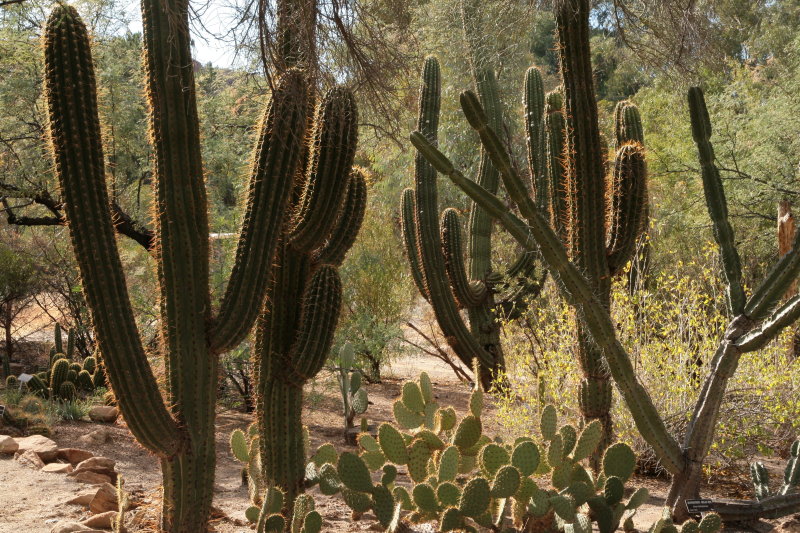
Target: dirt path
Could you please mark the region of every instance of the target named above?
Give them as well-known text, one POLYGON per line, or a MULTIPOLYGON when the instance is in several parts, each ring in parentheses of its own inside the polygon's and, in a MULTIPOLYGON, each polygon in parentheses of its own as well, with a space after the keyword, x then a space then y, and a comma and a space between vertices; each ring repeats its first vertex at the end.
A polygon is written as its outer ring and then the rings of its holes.
MULTIPOLYGON (((48 533, 58 520, 78 521, 87 515, 82 508, 64 503, 86 487, 58 474, 43 473, 23 466, 12 459, 0 459, 0 533, 48 533)), ((451 370, 443 363, 428 357, 408 357, 394 363, 387 371, 383 384, 367 386, 371 403, 368 414, 371 421, 379 422, 391 419, 391 406, 400 393, 403 380, 415 377, 424 369, 431 376, 438 402, 442 405, 452 405, 460 412, 466 406, 470 391, 454 378, 451 370)), ((251 531, 244 518, 244 510, 248 505, 246 488, 240 483, 240 467, 228 450, 228 438, 233 429, 246 427, 251 421, 249 416, 235 411, 221 410, 218 416, 218 455, 214 505, 220 510, 220 516, 214 523, 215 531, 222 533, 245 532, 251 531)), ((111 426, 111 441, 95 446, 81 446, 96 454, 117 460, 117 469, 125 480, 126 489, 146 505, 156 503, 160 484, 159 468, 156 459, 136 444, 126 427, 111 426)), ((328 374, 320 377, 306 389, 305 423, 309 426, 313 449, 325 442, 331 441, 341 450, 348 449, 343 443, 338 390, 332 375, 328 374)), ((369 514, 359 522, 351 521, 349 509, 337 498, 326 497, 314 491, 317 507, 324 518, 324 532, 367 532, 374 523, 369 514)), ((641 529, 658 519, 668 484, 664 481, 638 478, 632 485, 649 487, 652 498, 637 514, 636 523, 641 529)), ((54 428, 53 439, 62 447, 79 447, 75 439, 96 428, 97 424, 79 422, 60 424, 54 428)), ((492 430, 493 408, 489 404, 484 418, 492 430)), ((758 531, 771 531, 773 524, 765 523, 758 531)))

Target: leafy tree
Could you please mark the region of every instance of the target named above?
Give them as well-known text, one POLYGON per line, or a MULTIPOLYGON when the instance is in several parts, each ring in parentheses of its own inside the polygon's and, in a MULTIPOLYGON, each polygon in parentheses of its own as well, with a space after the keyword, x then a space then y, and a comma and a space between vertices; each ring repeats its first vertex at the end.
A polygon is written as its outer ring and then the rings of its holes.
POLYGON ((23 311, 27 309, 33 302, 33 297, 39 292, 40 284, 39 272, 36 264, 29 258, 16 252, 7 245, 0 243, 0 325, 3 329, 5 345, 2 364, 2 377, 10 376, 10 365, 14 352, 14 342, 13 335, 15 322, 23 311))

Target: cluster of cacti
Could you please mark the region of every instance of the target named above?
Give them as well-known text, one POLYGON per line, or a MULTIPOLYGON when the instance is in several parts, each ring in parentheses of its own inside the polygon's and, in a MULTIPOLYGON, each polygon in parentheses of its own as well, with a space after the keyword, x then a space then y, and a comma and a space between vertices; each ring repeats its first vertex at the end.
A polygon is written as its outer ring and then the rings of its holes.
POLYGON ((796 440, 790 447, 790 456, 787 462, 784 472, 784 479, 780 488, 774 493, 770 490, 769 481, 770 481, 769 474, 763 463, 759 462, 752 463, 750 467, 751 476, 754 487, 755 495, 757 500, 762 500, 771 496, 776 495, 784 496, 794 491, 796 487, 800 485, 800 440, 796 440))
POLYGON ((541 447, 529 438, 519 438, 510 444, 482 433, 483 396, 480 389, 472 393, 468 414, 459 420, 453 408, 440 408, 434 400, 430 379, 423 372, 417 382, 405 382, 401 398, 393 404, 397 426, 384 422, 378 429, 377 439, 366 433, 359 435, 360 453, 343 452, 340 456, 330 444, 322 445, 307 466, 307 483, 318 484, 321 492, 328 495, 340 493, 356 519, 371 510, 386 531, 400 531, 403 523, 438 522, 439 531, 475 531, 478 526, 509 532, 564 531, 590 533, 593 521, 602 533, 614 531, 624 522, 624 527, 631 530, 634 511, 648 498, 648 490, 640 489, 624 500, 625 484, 634 472, 635 456, 627 445, 619 443, 608 448, 603 457, 601 472, 597 474, 580 464, 594 452, 603 437, 599 421, 592 422, 580 432, 568 424, 559 428, 555 409, 549 405, 542 412, 541 431, 545 443, 541 447), (406 468, 412 486, 398 482, 398 468, 406 468), (550 484, 541 489, 535 479, 547 476, 550 484), (380 476, 380 483, 372 483, 373 472, 380 476))
MULTIPOLYGON (((339 355, 339 365, 337 377, 341 393, 345 426, 345 440, 350 444, 355 444, 356 440, 355 426, 354 421, 356 416, 362 415, 366 412, 368 405, 368 397, 366 389, 362 385, 362 374, 358 369, 353 370, 355 359, 355 352, 353 346, 347 342, 341 349, 339 355)), ((362 420, 361 427, 365 429, 366 422, 362 420)))
MULTIPOLYGON (((491 235, 492 219, 474 202, 470 208, 467 250, 462 245, 461 224, 457 209, 447 208, 440 215, 435 172, 424 159, 418 156, 415 161, 414 189, 406 189, 402 195, 402 216, 404 243, 414 280, 420 292, 431 305, 440 328, 457 357, 469 368, 477 358, 486 389, 505 369, 503 350, 500 341, 499 311, 506 316, 514 316, 524 309, 528 300, 538 294, 544 279, 536 276, 545 272, 535 253, 525 252, 502 273, 495 270, 491 235), (466 309, 469 327, 458 312, 466 309)), ((486 58, 485 43, 480 43, 479 1, 463 0, 462 5, 464 35, 469 46, 473 80, 493 126, 499 128, 502 124, 502 110, 499 100, 499 90, 493 67, 486 58)), ((418 127, 432 142, 436 140, 439 116, 440 75, 438 61, 428 57, 423 72, 418 121, 418 127)), ((499 184, 498 173, 482 149, 477 180, 487 189, 496 192, 499 184)), ((536 140, 529 144, 529 165, 532 179, 542 182, 543 145, 536 140)), ((538 127, 538 119, 532 123, 534 128, 538 127)))
MULTIPOLYGON (((259 511, 266 488, 262 475, 260 447, 260 441, 257 424, 253 423, 249 427, 247 433, 238 428, 230 435, 230 445, 233 456, 243 464, 242 471, 242 482, 248 486, 248 493, 252 506, 246 513, 248 517, 259 511)), ((254 518, 251 522, 257 522, 254 518)))
POLYGON ((104 377, 101 367, 92 356, 85 358, 82 364, 72 361, 63 353, 52 350, 49 369, 35 374, 26 384, 27 390, 32 393, 47 398, 70 401, 75 399, 79 391, 88 392, 94 391, 98 384, 104 382, 104 377))
MULTIPOLYGON (((412 133, 411 140, 424 157, 502 224, 518 242, 530 250, 539 250, 559 284, 562 294, 578 312, 581 327, 591 338, 593 349, 604 356, 604 365, 614 378, 641 435, 653 449, 660 462, 674 476, 666 502, 678 519, 687 517, 685 500, 698 497, 703 463, 710 449, 727 384, 742 354, 760 349, 800 317, 800 296, 794 296, 781 305, 783 295, 800 272, 800 234, 795 235, 792 250, 780 258, 748 298, 743 290, 741 266, 727 211, 727 202, 710 140, 711 124, 701 89, 692 87, 689 92, 689 106, 693 137, 697 145, 707 206, 718 246, 729 293, 728 302, 732 319, 709 365, 712 370, 702 387, 682 445, 669 431, 633 368, 630 356, 620 342, 605 301, 591 280, 591 272, 579 261, 571 261, 564 244, 550 226, 546 216, 529 198, 525 187, 497 133, 492 130, 476 98, 467 94, 462 100, 462 106, 471 125, 477 129, 484 145, 501 173, 506 188, 524 216, 525 222, 512 213, 501 199, 462 175, 444 155, 420 132, 412 133)), ((588 26, 589 0, 560 0, 557 4, 563 70, 573 72, 574 64, 589 65, 588 26), (578 47, 573 39, 585 41, 578 47)), ((752 506, 717 507, 724 519, 728 516, 753 518, 765 513, 774 518, 793 512, 800 503, 800 492, 782 496, 768 497, 752 506)), ((592 113, 579 108, 592 98, 591 70, 580 70, 566 99, 578 102, 567 113, 578 122, 591 123, 592 113)), ((586 393, 606 403, 607 396, 603 389, 586 388, 586 393)), ((576 154, 568 160, 575 163, 582 159, 585 151, 576 146, 566 153, 576 154)), ((569 137, 581 138, 577 130, 568 127, 569 137)))
MULTIPOLYGON (((137 329, 118 252, 107 187, 90 40, 76 9, 60 3, 55 7, 43 31, 50 146, 72 242, 103 363, 122 414, 137 441, 160 458, 164 485, 161 528, 171 532, 205 531, 211 506, 215 459, 214 427, 219 355, 245 339, 263 306, 271 279, 278 279, 268 300, 281 301, 280 291, 291 293, 283 305, 281 335, 291 335, 301 314, 310 335, 304 335, 291 354, 304 355, 315 351, 319 333, 331 326, 338 279, 329 264, 344 254, 358 211, 352 205, 363 205, 363 179, 350 179, 356 120, 352 95, 336 89, 322 100, 309 149, 305 149, 309 86, 304 73, 292 68, 278 76, 256 138, 245 211, 234 266, 224 295, 215 313, 209 288, 208 214, 188 17, 188 0, 142 0, 145 82, 153 156, 155 237, 152 242, 160 296, 160 354, 166 366, 164 399, 137 329), (321 172, 338 176, 333 184, 317 178, 321 172), (280 241, 279 272, 271 276, 280 241), (338 219, 342 203, 352 206, 350 212, 338 219), (334 223, 343 233, 330 231, 334 223), (302 171, 311 179, 299 179, 302 171), (308 163, 300 161, 309 152, 308 163)), ((296 386, 309 367, 284 365, 289 348, 266 347, 261 377, 296 386), (275 374, 268 367, 272 363, 283 368, 275 374)), ((275 309, 267 308, 265 322, 274 321, 275 309)), ((261 403, 270 406, 282 404, 276 396, 261 403)))

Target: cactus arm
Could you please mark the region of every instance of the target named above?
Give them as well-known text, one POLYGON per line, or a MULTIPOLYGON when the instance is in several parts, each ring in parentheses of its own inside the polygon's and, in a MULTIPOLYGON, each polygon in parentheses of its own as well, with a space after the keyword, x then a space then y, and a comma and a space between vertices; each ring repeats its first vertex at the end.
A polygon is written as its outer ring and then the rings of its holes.
MULTIPOLYGON (((645 439, 655 450, 665 467, 672 473, 681 472, 686 464, 679 444, 669 433, 645 388, 638 381, 627 353, 616 337, 614 327, 607 310, 596 298, 593 290, 581 272, 569 259, 562 243, 538 210, 525 213, 528 225, 513 214, 501 200, 465 177, 453 167, 452 163, 421 134, 415 132, 411 134, 411 142, 435 167, 438 171, 448 177, 472 199, 478 202, 502 224, 522 246, 532 251, 539 249, 566 299, 580 310, 582 316, 598 345, 606 356, 612 374, 634 418, 637 428, 645 439)), ((519 176, 502 174, 506 188, 509 192, 524 187, 519 176)), ((499 169, 506 167, 500 159, 509 156, 504 152, 497 154, 488 149, 494 158, 499 169)))
POLYGON ((800 274, 800 231, 795 233, 792 249, 779 259, 760 284, 753 292, 745 307, 745 314, 755 320, 761 320, 767 316, 784 295, 787 290, 800 274))
POLYGON ((758 350, 771 340, 776 337, 781 330, 795 322, 800 316, 800 296, 795 296, 775 311, 771 317, 761 324, 759 328, 751 331, 739 338, 736 342, 736 346, 743 352, 747 352, 758 350))
POLYGON ((733 230, 728 219, 727 203, 723 187, 715 161, 713 146, 709 139, 713 131, 701 88, 693 87, 689 91, 689 106, 693 138, 697 146, 707 207, 713 224, 713 234, 719 246, 728 287, 730 311, 734 315, 742 314, 745 304, 745 296, 741 278, 741 263, 735 244, 733 230))
POLYGON ((320 371, 328 354, 339 317, 341 304, 342 288, 338 273, 335 267, 330 265, 323 265, 313 275, 303 298, 302 313, 297 330, 297 339, 289 354, 288 362, 292 367, 291 380, 296 380, 299 385, 312 378, 320 371))
POLYGON ((621 145, 616 154, 612 176, 608 183, 609 190, 608 195, 609 206, 608 237, 607 252, 609 268, 612 275, 620 272, 635 253, 637 240, 642 230, 647 201, 646 166, 642 145, 635 143, 621 145))
POLYGON ((49 131, 56 172, 61 186, 71 238, 81 273, 82 282, 101 350, 124 417, 135 436, 145 447, 163 457, 174 455, 181 444, 177 425, 166 408, 144 352, 136 326, 118 253, 105 179, 100 126, 97 111, 95 80, 88 35, 74 8, 59 4, 49 17, 45 31, 45 88, 51 125, 49 131))
POLYGON ((338 266, 342 264, 347 253, 354 243, 364 218, 367 202, 367 187, 365 178, 361 170, 354 170, 351 174, 345 201, 337 223, 324 247, 318 252, 318 259, 320 263, 338 266))
MULTIPOLYGON (((436 180, 436 171, 421 153, 417 153, 415 159, 415 193, 417 240, 426 289, 438 323, 454 351, 465 365, 470 366, 475 358, 489 368, 494 368, 494 362, 466 326, 460 315, 450 287, 447 282, 438 221, 438 194, 436 180)), ((440 102, 440 86, 439 65, 435 58, 427 58, 423 71, 423 83, 418 126, 426 137, 435 143, 437 134, 440 102)))
POLYGON ((461 243, 461 229, 456 209, 448 208, 442 213, 441 222, 441 234, 446 272, 455 296, 461 307, 468 308, 479 304, 487 297, 487 286, 480 280, 470 281, 467 276, 465 268, 461 243))
POLYGON ((543 146, 544 130, 543 132, 544 92, 541 74, 538 68, 530 67, 526 72, 524 87, 524 110, 527 156, 532 188, 538 205, 543 207, 549 193, 548 188, 543 146))
POLYGON ((299 206, 293 221, 293 227, 290 233, 289 242, 293 249, 303 252, 311 252, 323 243, 333 229, 346 194, 355 152, 357 133, 357 111, 354 97, 349 90, 337 87, 327 92, 317 112, 307 179, 299 201, 299 206))
POLYGON ((550 192, 549 204, 551 225, 556 229, 563 242, 567 242, 568 205, 567 196, 567 182, 568 170, 564 156, 565 130, 566 126, 562 110, 562 98, 559 92, 553 92, 548 95, 544 121, 546 158, 548 185, 550 192))
POLYGON ((419 291, 426 300, 430 302, 430 298, 424 280, 424 274, 422 270, 422 261, 420 255, 420 248, 417 243, 417 232, 415 216, 416 207, 414 197, 414 190, 410 188, 406 188, 403 192, 401 198, 401 221, 403 238, 406 254, 408 258, 413 280, 419 291))
POLYGON ((644 136, 642 124, 638 108, 627 101, 622 101, 617 104, 614 113, 615 132, 616 148, 618 149, 627 143, 634 142, 640 144, 644 144, 644 136))
MULTIPOLYGON (((499 132, 502 126, 502 109, 499 96, 499 90, 495 73, 485 53, 486 44, 481 41, 484 37, 480 30, 482 1, 478 0, 462 0, 461 5, 463 34, 468 46, 470 64, 477 93, 493 128, 499 132)), ((468 241, 469 277, 474 280, 483 279, 492 269, 492 255, 491 240, 492 226, 491 217, 474 202, 470 207, 468 241)), ((493 167, 487 154, 481 148, 477 182, 492 193, 496 193, 499 185, 498 171, 493 167)), ((470 321, 474 334, 476 322, 471 316, 470 321)), ((484 319, 493 320, 490 316, 484 319)))
POLYGON ((246 210, 240 233, 234 265, 211 336, 211 350, 216 353, 224 352, 238 345, 248 334, 260 309, 268 286, 274 253, 302 151, 306 118, 306 85, 303 74, 296 70, 290 70, 280 77, 264 116, 254 154, 246 210))

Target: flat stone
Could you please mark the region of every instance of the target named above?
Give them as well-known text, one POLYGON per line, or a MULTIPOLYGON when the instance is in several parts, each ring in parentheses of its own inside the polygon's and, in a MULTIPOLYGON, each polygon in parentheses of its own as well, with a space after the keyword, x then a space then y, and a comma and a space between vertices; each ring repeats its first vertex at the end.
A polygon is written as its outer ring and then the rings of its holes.
POLYGON ((15 439, 10 436, 6 435, 0 435, 0 454, 4 454, 11 455, 15 454, 18 450, 19 446, 15 439))
POLYGON ((66 461, 75 466, 79 463, 88 459, 94 456, 94 454, 85 450, 74 448, 59 448, 57 455, 58 459, 66 461))
POLYGON ((91 408, 88 414, 89 417, 92 421, 104 423, 114 423, 119 416, 119 411, 117 407, 111 406, 96 406, 91 408))
POLYGON ((58 473, 62 473, 66 474, 72 472, 74 467, 69 463, 62 463, 55 462, 44 465, 41 469, 43 472, 58 473))
POLYGON ((89 504, 90 511, 94 514, 99 514, 118 510, 118 501, 116 488, 109 483, 101 485, 92 499, 89 504))
POLYGON ((92 471, 105 470, 109 470, 113 471, 115 467, 115 461, 105 457, 91 457, 76 465, 75 470, 77 472, 88 470, 92 471))
POLYGON ((39 469, 44 468, 45 464, 37 453, 32 450, 27 450, 21 453, 18 452, 15 456, 15 459, 21 464, 35 469, 39 469))
POLYGON ((64 522, 57 524, 51 529, 51 533, 72 533, 78 531, 91 531, 92 529, 86 525, 75 522, 64 522))
POLYGON ((28 437, 14 439, 18 445, 18 452, 23 453, 28 450, 31 450, 38 454, 42 461, 46 462, 50 462, 56 459, 58 451, 58 447, 54 441, 41 435, 32 435, 28 437))
POLYGON ((89 492, 84 492, 66 502, 67 504, 78 505, 88 508, 91 502, 95 497, 98 491, 91 491, 89 492))
POLYGON ((110 529, 112 526, 112 521, 117 515, 116 511, 103 512, 105 513, 96 514, 83 521, 82 524, 95 529, 110 529))
POLYGON ((98 428, 98 429, 86 434, 81 436, 76 439, 79 443, 86 445, 93 445, 102 444, 108 442, 111 438, 111 432, 106 428, 98 428))
POLYGON ((110 476, 103 474, 90 471, 82 471, 84 472, 73 473, 69 475, 69 477, 80 483, 97 484, 111 483, 112 479, 110 476))

